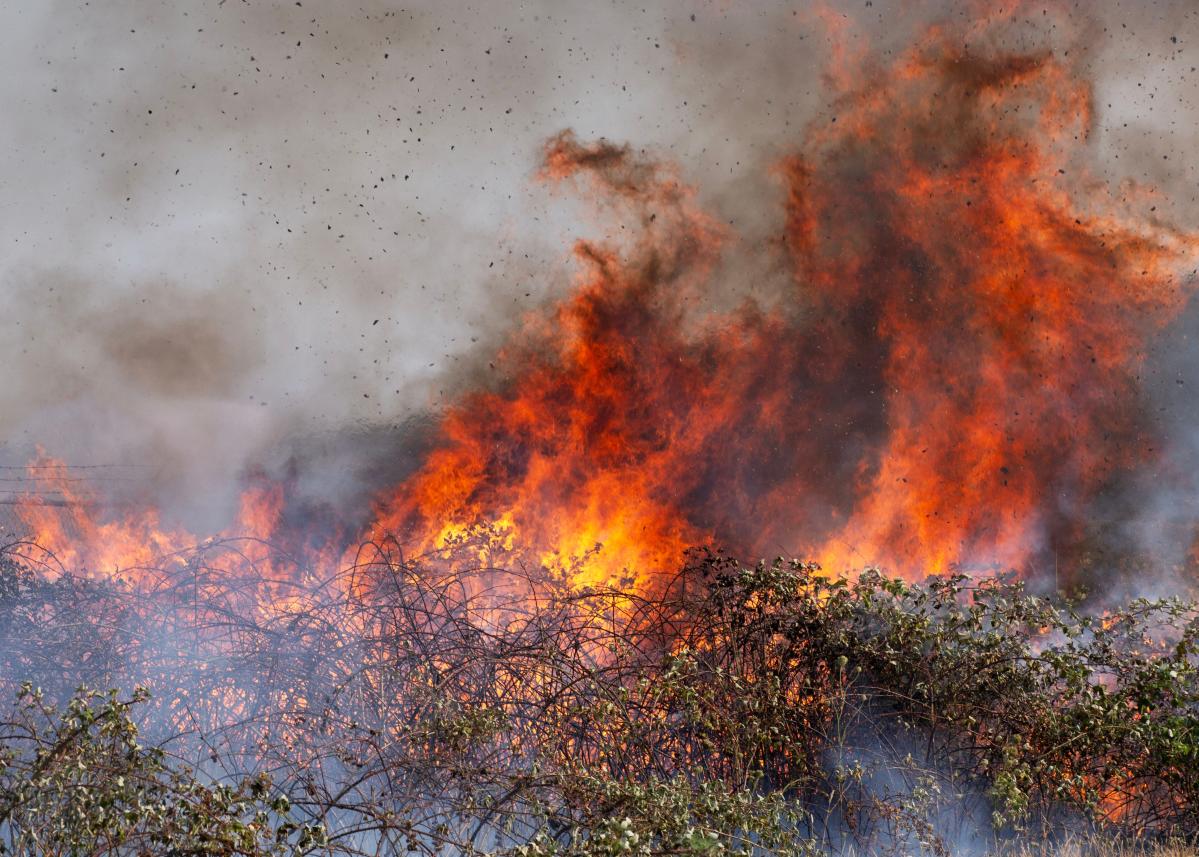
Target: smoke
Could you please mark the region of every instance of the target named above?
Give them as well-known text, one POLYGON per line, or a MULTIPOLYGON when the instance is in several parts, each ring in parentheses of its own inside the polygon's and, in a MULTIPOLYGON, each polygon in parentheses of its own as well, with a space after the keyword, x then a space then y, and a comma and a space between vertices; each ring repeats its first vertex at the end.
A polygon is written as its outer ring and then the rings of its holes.
MULTIPOLYGON (((968 22, 989 4, 886 2, 760 4, 746 11, 721 2, 664 5, 527 3, 500 8, 460 3, 243 2, 163 3, 122 0, 97 6, 56 1, 1 11, 8 73, 0 84, 10 120, 1 132, 6 183, 0 228, 8 239, 0 299, 0 438, 5 461, 20 463, 39 445, 74 462, 149 465, 137 481, 102 486, 115 496, 151 500, 194 530, 216 529, 229 520, 245 473, 263 470, 292 477, 304 496, 359 505, 371 489, 411 470, 428 431, 424 419, 468 388, 496 382, 490 359, 522 317, 571 289, 576 271, 566 251, 588 216, 534 180, 543 142, 568 127, 582 139, 626 140, 653 159, 672 161, 734 236, 700 308, 723 310, 751 297, 767 305, 791 288, 777 243, 785 190, 772 168, 795 148, 808 122, 830 120, 829 77, 888 61, 933 21, 968 22)), ((1069 51, 1092 77, 1097 114, 1087 150, 1101 181, 1126 194, 1133 179, 1170 190, 1144 204, 1156 218, 1193 222, 1195 125, 1189 91, 1199 28, 1191 3, 1109 4, 1016 4, 1004 49, 1069 51)), ((1196 445, 1186 415, 1166 420, 1167 441, 1181 450, 1196 445)), ((1158 384, 1146 394, 1176 415, 1182 407, 1178 385, 1158 384)), ((1194 374, 1187 348, 1171 350, 1170 376, 1194 374)))

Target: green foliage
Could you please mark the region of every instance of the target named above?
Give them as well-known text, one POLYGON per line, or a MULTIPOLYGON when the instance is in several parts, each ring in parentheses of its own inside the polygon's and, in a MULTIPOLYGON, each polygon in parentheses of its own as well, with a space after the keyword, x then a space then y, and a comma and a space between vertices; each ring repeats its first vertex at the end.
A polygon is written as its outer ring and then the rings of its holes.
POLYGON ((779 561, 747 568, 719 555, 699 554, 686 575, 692 595, 673 594, 670 624, 637 627, 630 656, 582 679, 595 682, 568 715, 572 735, 587 735, 542 764, 560 775, 565 798, 583 830, 610 832, 613 818, 637 836, 638 853, 670 853, 683 849, 688 830, 697 830, 731 851, 741 842, 783 854, 799 832, 809 835, 841 825, 845 837, 902 853, 947 851, 932 819, 982 806, 997 835, 1034 826, 1040 836, 1071 827, 1104 828, 1134 836, 1190 835, 1199 829, 1199 684, 1194 663, 1196 628, 1194 607, 1173 601, 1136 603, 1100 617, 1026 594, 1018 582, 950 577, 915 586, 868 570, 857 582, 825 579, 813 565, 779 561), (761 799, 784 801, 763 816, 748 811, 761 799), (728 805, 698 799, 722 787, 728 805))
POLYGON ((324 838, 318 827, 298 827, 287 820, 287 797, 271 794, 270 781, 262 776, 236 785, 202 783, 188 767, 172 763, 161 749, 141 746, 129 709, 148 697, 140 688, 128 699, 81 689, 61 711, 46 702, 41 692, 26 684, 21 688, 13 716, 1 725, 4 740, 0 748, 0 853, 18 855, 264 855, 286 854, 315 845, 324 838))
POLYGON ((705 698, 700 708, 729 715, 708 743, 723 757, 738 747, 749 770, 762 770, 776 783, 802 781, 826 796, 835 792, 819 762, 830 748, 908 737, 906 745, 920 748, 920 766, 951 775, 956 784, 985 788, 993 800, 993 820, 998 827, 1035 822, 1046 828, 1066 812, 1098 824, 1161 835, 1199 831, 1199 685, 1195 665, 1197 626, 1194 607, 1177 601, 1139 602, 1098 617, 1026 594, 1019 583, 1001 580, 971 581, 961 575, 914 586, 868 570, 856 583, 824 579, 813 566, 781 562, 745 569, 721 557, 704 556, 698 572, 711 581, 711 594, 693 607, 694 620, 683 638, 696 661, 692 686, 705 698))
MULTIPOLYGON (((811 564, 779 561, 747 567, 719 554, 699 552, 656 592, 576 591, 534 574, 514 585, 514 573, 435 558, 417 564, 381 549, 346 580, 316 582, 313 595, 264 618, 252 610, 263 575, 232 579, 226 562, 209 573, 201 555, 178 572, 163 571, 154 597, 65 577, 50 581, 14 566, 0 582, 0 675, 37 675, 42 686, 155 686, 143 723, 192 765, 242 773, 212 781, 139 741, 129 708, 144 698, 46 692, 57 708, 27 688, 0 741, 3 841, 16 853, 363 854, 643 857, 772 854, 801 857, 835 848, 882 855, 949 854, 963 835, 976 844, 1096 831, 1133 840, 1193 837, 1199 829, 1199 633, 1194 605, 1140 601, 1106 612, 1029 595, 1015 580, 950 577, 915 585, 868 570, 856 580, 830 580, 811 564), (133 627, 171 628, 157 643, 133 627), (186 698, 187 722, 169 702, 186 698)), ((476 545, 464 541, 459 552, 478 561, 476 545)), ((502 546, 490 546, 489 561, 502 561, 502 546)))

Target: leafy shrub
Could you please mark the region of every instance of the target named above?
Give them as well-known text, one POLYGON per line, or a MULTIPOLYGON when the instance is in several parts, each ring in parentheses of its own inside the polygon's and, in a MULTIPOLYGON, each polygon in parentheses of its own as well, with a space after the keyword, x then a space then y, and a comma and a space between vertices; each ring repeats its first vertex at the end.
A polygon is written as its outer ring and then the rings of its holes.
POLYGON ((49 580, 9 563, 10 584, 0 585, 0 677, 49 673, 65 714, 27 689, 3 745, 7 794, 22 794, 6 817, 10 835, 58 831, 60 854, 89 841, 89 853, 265 853, 286 848, 313 853, 645 856, 771 853, 788 856, 852 847, 881 854, 957 854, 1035 835, 1039 839, 1101 830, 1114 837, 1168 839, 1199 831, 1199 683, 1196 672, 1196 608, 1177 601, 1137 602, 1105 614, 1029 595, 1017 581, 955 576, 913 585, 868 570, 854 581, 826 579, 818 568, 800 561, 745 566, 714 552, 698 551, 658 592, 573 591, 517 567, 484 567, 461 561, 483 554, 465 542, 456 556, 407 560, 394 549, 376 545, 366 560, 265 615, 239 606, 258 603, 256 570, 210 572, 204 553, 161 571, 152 596, 121 585, 49 580), (141 721, 157 743, 222 775, 210 782, 157 751, 138 746, 127 706, 137 700, 63 694, 68 681, 92 686, 152 685, 141 721), (32 790, 39 747, 85 738, 72 753, 50 757, 63 778, 32 790), (90 759, 106 774, 86 786, 102 797, 80 802, 73 768, 57 759, 90 759), (172 808, 140 816, 137 805, 172 808))
POLYGON ((273 855, 316 846, 324 839, 319 827, 298 827, 287 820, 287 796, 271 794, 270 780, 260 776, 235 786, 202 783, 188 766, 172 764, 162 749, 142 747, 129 709, 147 698, 140 688, 129 699, 80 689, 62 711, 45 702, 41 692, 26 684, 21 690, 12 716, 0 725, 0 853, 18 855, 92 854, 273 855))

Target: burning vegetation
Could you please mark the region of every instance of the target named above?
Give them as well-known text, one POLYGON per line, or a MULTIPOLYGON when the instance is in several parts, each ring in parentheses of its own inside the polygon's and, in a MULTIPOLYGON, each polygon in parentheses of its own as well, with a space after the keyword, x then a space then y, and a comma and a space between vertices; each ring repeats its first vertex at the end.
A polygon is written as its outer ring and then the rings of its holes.
POLYGON ((38 675, 40 689, 23 688, 3 728, 6 750, 0 773, 0 839, 16 853, 439 854, 571 855, 757 853, 963 854, 1086 831, 1153 841, 1193 834, 1199 778, 1195 609, 1176 603, 1140 603, 1100 619, 1029 596, 1017 584, 950 577, 920 587, 869 572, 853 583, 826 579, 812 566, 782 562, 746 567, 719 555, 699 551, 651 597, 608 590, 580 592, 534 577, 521 597, 503 596, 490 586, 498 570, 473 564, 479 545, 460 545, 458 562, 416 563, 377 545, 337 578, 315 583, 267 617, 248 610, 272 584, 254 568, 231 580, 221 554, 241 555, 243 545, 229 542, 198 551, 148 593, 132 586, 47 575, 10 552, 2 570, 0 658, 7 674, 38 675), (78 684, 157 688, 126 699, 74 691, 78 684))
POLYGON ((1109 609, 1029 596, 1020 580, 1085 587, 1103 540, 1091 511, 1131 475, 1159 468, 1162 446, 1138 385, 1149 341, 1182 312, 1195 284, 1196 237, 1146 215, 1148 191, 1113 191, 1087 168, 1093 94, 1066 51, 999 49, 1010 16, 996 12, 967 27, 936 27, 888 65, 841 54, 828 76, 838 95, 776 169, 784 201, 774 249, 784 284, 773 298, 706 312, 738 241, 735 231, 702 206, 683 169, 620 145, 560 134, 546 143, 539 178, 576 189, 609 227, 609 238, 577 243, 578 281, 564 299, 527 317, 495 360, 500 380, 461 397, 440 416, 433 448, 412 475, 377 495, 368 521, 333 515, 315 534, 296 522, 287 483, 254 479, 233 527, 208 539, 168 526, 150 506, 112 508, 48 456, 29 465, 33 492, 14 507, 24 535, 0 554, 0 675, 17 695, 0 752, 0 843, 15 853, 639 854, 959 853, 1084 830, 1165 840, 1199 832, 1199 688, 1195 608, 1172 600, 1109 609), (782 553, 819 561, 742 564, 729 558, 782 553), (140 687, 127 699, 76 688, 140 687), (131 716, 158 751, 142 748, 131 716))

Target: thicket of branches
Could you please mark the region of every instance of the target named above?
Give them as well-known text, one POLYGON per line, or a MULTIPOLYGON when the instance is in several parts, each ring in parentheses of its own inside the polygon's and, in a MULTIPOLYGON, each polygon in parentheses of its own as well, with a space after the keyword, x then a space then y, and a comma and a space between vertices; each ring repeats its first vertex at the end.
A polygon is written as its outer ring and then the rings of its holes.
POLYGON ((856 581, 826 580, 813 566, 784 561, 747 567, 719 554, 699 552, 655 593, 573 592, 543 575, 497 569, 492 545, 467 540, 449 555, 408 562, 396 546, 367 545, 356 564, 332 579, 311 579, 280 557, 237 543, 212 544, 140 575, 138 587, 62 574, 26 545, 10 545, 0 562, 0 674, 14 703, 0 731, 0 845, 13 853, 381 854, 665 855, 763 852, 800 855, 849 846, 881 853, 959 853, 1030 833, 1051 837, 1089 829, 1161 840, 1199 832, 1199 690, 1196 609, 1180 602, 1139 602, 1099 617, 1028 595, 1015 582, 952 577, 912 586, 868 570, 856 581), (78 687, 123 688, 123 696, 76 691, 78 687))

